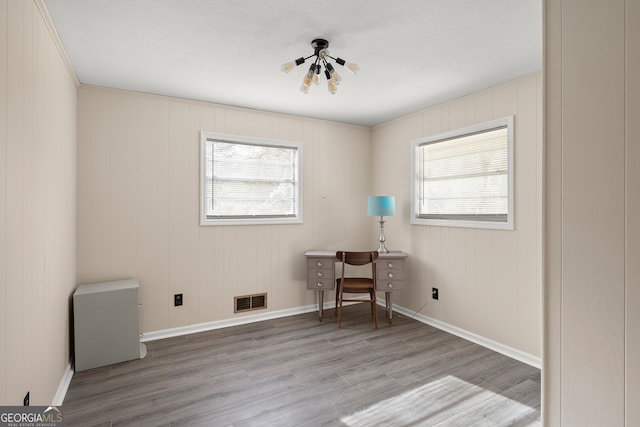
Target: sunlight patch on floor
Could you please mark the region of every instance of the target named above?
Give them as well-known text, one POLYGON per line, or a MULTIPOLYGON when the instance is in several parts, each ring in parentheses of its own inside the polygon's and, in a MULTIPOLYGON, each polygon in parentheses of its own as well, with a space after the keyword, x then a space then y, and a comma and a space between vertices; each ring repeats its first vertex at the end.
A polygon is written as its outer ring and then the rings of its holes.
MULTIPOLYGON (((485 425, 489 426, 506 425, 532 418, 531 423, 523 423, 523 425, 540 425, 536 418, 536 410, 528 406, 476 385, 451 376, 447 376, 370 406, 340 419, 344 424, 351 427, 379 425, 390 426, 425 425, 434 426, 440 424, 450 426, 468 426, 470 421, 475 425, 485 425)), ((526 390, 521 394, 526 395, 526 390)))

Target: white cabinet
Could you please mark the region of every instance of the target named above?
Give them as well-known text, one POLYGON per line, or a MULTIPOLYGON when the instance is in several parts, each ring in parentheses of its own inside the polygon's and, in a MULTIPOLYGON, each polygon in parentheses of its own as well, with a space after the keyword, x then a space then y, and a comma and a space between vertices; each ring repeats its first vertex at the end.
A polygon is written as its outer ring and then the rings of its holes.
POLYGON ((73 295, 75 372, 130 360, 141 358, 141 348, 139 332, 139 306, 138 301, 139 281, 134 279, 121 280, 80 285, 73 295))

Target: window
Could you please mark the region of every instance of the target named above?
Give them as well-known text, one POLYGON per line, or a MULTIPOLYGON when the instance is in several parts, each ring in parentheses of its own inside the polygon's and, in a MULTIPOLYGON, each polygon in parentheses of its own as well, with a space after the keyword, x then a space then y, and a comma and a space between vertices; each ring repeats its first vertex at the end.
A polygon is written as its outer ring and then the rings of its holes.
POLYGON ((504 118, 433 136, 411 140, 412 180, 412 224, 484 228, 513 229, 513 116, 504 118))
POLYGON ((301 209, 301 169, 302 147, 301 143, 201 132, 201 225, 254 224, 297 223, 302 222, 301 209))

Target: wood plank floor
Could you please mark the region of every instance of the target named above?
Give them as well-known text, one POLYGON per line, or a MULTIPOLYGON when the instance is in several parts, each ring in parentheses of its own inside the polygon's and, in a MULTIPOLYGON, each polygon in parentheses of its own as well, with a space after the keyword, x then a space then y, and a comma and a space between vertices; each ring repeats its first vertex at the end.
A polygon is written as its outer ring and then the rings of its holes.
POLYGON ((382 321, 376 332, 365 304, 344 308, 343 329, 339 330, 332 310, 326 311, 324 322, 318 322, 316 312, 145 343, 149 354, 143 359, 75 373, 63 404, 65 425, 70 426, 454 426, 475 426, 540 425, 540 370, 401 315, 396 315, 391 326, 382 321))

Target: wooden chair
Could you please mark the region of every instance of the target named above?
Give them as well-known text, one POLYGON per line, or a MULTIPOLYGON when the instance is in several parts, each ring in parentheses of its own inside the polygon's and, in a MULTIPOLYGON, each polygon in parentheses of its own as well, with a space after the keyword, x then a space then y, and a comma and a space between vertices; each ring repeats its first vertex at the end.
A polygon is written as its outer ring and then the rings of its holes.
POLYGON ((336 257, 342 264, 340 277, 336 278, 336 309, 338 316, 338 327, 341 328, 342 310, 343 302, 369 302, 371 305, 371 309, 375 324, 375 328, 378 329, 377 307, 376 294, 376 282, 375 261, 378 257, 378 251, 364 252, 359 252, 337 251, 336 257), (355 277, 345 277, 345 267, 347 264, 357 266, 371 264, 371 278, 355 277), (344 293, 359 294, 368 293, 369 299, 355 298, 344 299, 344 293))

